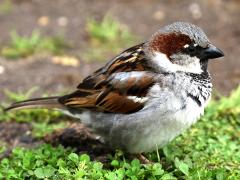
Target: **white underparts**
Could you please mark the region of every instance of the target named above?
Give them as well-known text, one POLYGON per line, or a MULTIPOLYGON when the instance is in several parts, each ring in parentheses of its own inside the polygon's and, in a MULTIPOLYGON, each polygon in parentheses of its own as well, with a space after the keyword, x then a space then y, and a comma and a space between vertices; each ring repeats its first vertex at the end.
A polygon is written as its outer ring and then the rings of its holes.
POLYGON ((182 54, 177 54, 170 57, 174 59, 174 61, 182 61, 181 66, 180 64, 172 63, 166 55, 166 54, 161 53, 159 52, 155 52, 153 58, 154 64, 156 64, 159 68, 161 71, 170 72, 175 72, 179 71, 193 73, 197 74, 201 74, 202 72, 200 61, 197 57, 192 57, 188 55, 182 54))
POLYGON ((91 124, 92 120, 90 112, 88 111, 87 110, 81 113, 78 113, 74 114, 66 110, 61 110, 63 113, 69 116, 73 117, 77 119, 80 119, 83 123, 87 125, 91 124))

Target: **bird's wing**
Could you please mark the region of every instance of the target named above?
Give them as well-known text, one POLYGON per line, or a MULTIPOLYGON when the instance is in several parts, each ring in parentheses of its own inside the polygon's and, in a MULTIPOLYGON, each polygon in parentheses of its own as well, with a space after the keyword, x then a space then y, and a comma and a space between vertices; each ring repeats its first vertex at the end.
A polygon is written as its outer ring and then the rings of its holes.
POLYGON ((148 71, 150 67, 147 65, 147 61, 144 55, 143 48, 143 44, 140 44, 124 51, 118 56, 111 61, 102 68, 98 70, 91 75, 86 78, 78 85, 77 89, 74 93, 64 96, 59 99, 59 102, 70 108, 82 108, 91 109, 97 111, 107 112, 114 113, 132 113, 137 111, 141 109, 144 105, 147 100, 146 95, 149 89, 154 83, 156 74, 148 71))

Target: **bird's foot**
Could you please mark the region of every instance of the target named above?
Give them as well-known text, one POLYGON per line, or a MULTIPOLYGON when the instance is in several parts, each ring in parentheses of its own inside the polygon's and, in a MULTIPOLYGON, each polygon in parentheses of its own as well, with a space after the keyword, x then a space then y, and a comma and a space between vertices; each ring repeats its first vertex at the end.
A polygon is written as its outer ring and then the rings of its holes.
POLYGON ((146 158, 144 155, 140 153, 141 154, 136 154, 135 156, 141 163, 142 164, 152 164, 153 162, 146 158))

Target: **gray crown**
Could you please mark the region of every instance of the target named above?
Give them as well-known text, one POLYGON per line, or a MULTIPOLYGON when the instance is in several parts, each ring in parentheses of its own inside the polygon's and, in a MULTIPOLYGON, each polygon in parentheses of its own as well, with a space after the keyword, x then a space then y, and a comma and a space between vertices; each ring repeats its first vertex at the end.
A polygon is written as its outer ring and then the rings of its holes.
POLYGON ((173 23, 164 27, 160 30, 160 32, 164 32, 168 33, 170 32, 181 33, 189 36, 191 40, 195 41, 199 46, 203 47, 207 47, 207 46, 210 42, 207 37, 203 30, 199 27, 193 24, 185 22, 177 22, 173 23))

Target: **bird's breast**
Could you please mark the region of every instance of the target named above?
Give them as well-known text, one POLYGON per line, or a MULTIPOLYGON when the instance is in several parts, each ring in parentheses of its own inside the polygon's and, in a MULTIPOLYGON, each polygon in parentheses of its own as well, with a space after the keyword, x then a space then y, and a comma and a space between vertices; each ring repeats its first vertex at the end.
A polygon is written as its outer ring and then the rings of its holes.
POLYGON ((115 147, 122 148, 126 150, 131 153, 148 152, 155 150, 158 148, 163 146, 180 134, 188 128, 198 120, 200 116, 204 111, 204 106, 200 106, 192 99, 188 97, 185 99, 179 98, 175 96, 167 95, 164 97, 156 98, 152 99, 150 103, 143 109, 140 112, 129 115, 121 116, 117 116, 116 120, 113 124, 115 125, 111 129, 110 141, 115 147))

